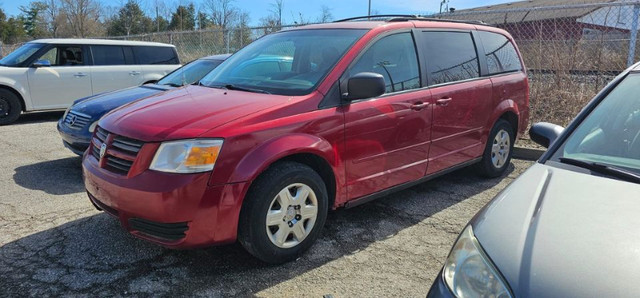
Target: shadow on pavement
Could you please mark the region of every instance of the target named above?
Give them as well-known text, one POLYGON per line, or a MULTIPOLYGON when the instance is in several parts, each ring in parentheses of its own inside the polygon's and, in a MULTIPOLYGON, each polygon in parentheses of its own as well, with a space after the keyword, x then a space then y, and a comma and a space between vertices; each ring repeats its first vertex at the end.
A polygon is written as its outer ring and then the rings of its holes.
POLYGON ((33 113, 23 114, 13 123, 9 124, 10 126, 15 125, 29 124, 45 122, 58 121, 63 115, 65 111, 50 111, 48 112, 39 112, 33 113))
POLYGON ((25 188, 36 190, 40 190, 52 195, 61 195, 84 192, 84 187, 82 181, 82 172, 81 157, 71 157, 62 159, 41 162, 23 166, 16 168, 13 177, 15 183, 25 188))
MULTIPOLYGON (((355 208, 331 212, 321 237, 310 250, 299 260, 278 266, 267 265, 254 259, 237 244, 196 250, 169 250, 135 238, 124 231, 114 219, 104 213, 76 220, 17 240, 0 247, 0 288, 5 295, 56 296, 63 294, 84 294, 90 296, 151 295, 182 296, 248 296, 293 278, 337 259, 361 251, 373 243, 387 239, 405 229, 415 225, 438 212, 496 185, 502 178, 486 180, 479 178, 470 169, 465 169, 355 208)), ((66 182, 41 182, 31 187, 53 193, 69 192, 69 186, 74 191, 81 191, 81 185, 62 185, 79 180, 78 159, 66 159, 39 166, 42 174, 35 168, 18 170, 16 182, 27 183, 22 179, 37 174, 36 182, 56 173, 59 167, 71 167, 75 175, 66 182)), ((512 163, 508 172, 515 170, 512 163)))

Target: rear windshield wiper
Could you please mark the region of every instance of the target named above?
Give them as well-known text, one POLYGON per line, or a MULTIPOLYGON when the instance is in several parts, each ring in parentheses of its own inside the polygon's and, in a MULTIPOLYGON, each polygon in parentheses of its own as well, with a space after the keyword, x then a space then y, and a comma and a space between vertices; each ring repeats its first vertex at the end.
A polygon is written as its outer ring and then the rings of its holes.
POLYGON ((228 84, 224 85, 224 88, 231 90, 246 91, 246 92, 261 93, 270 94, 269 92, 261 89, 251 88, 247 87, 243 87, 231 84, 228 84))
POLYGON ((558 160, 563 163, 572 165, 588 169, 592 171, 611 176, 630 182, 636 183, 640 183, 640 175, 628 170, 614 166, 595 162, 591 162, 570 158, 562 157, 558 160))

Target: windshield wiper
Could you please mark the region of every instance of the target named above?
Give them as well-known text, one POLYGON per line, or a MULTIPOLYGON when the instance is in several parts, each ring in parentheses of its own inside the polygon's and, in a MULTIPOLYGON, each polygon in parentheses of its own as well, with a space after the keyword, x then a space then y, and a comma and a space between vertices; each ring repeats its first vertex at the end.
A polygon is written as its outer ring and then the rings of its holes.
POLYGON ((571 158, 562 157, 558 160, 563 163, 572 165, 580 167, 591 170, 591 171, 612 176, 626 181, 636 183, 640 183, 640 175, 628 170, 614 166, 600 163, 594 162, 585 161, 571 158))
POLYGON ((253 88, 243 87, 231 84, 227 84, 223 86, 225 87, 224 88, 231 90, 244 91, 248 92, 259 93, 270 94, 270 93, 264 90, 253 88))
POLYGON ((184 86, 182 84, 170 83, 167 83, 162 85, 165 85, 173 87, 180 87, 184 86))

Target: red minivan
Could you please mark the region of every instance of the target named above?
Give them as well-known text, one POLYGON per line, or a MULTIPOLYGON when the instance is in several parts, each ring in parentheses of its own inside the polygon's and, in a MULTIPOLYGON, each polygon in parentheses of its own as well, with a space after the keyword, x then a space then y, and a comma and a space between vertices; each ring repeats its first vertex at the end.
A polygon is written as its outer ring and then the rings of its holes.
POLYGON ((135 236, 172 248, 192 248, 239 241, 252 254, 265 262, 280 263, 295 259, 318 238, 330 209, 354 206, 471 164, 482 174, 489 177, 501 176, 508 166, 516 136, 527 128, 529 107, 527 74, 512 38, 506 31, 480 24, 399 16, 379 21, 347 20, 286 30, 263 37, 236 53, 196 84, 134 102, 110 113, 101 119, 83 160, 84 179, 89 198, 97 208, 117 217, 123 226, 135 236))

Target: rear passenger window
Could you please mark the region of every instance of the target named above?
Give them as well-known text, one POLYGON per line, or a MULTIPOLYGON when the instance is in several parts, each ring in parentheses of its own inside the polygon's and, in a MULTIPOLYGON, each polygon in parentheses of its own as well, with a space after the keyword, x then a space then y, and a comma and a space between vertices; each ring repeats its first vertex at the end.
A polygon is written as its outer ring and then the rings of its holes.
POLYGON ((475 46, 471 33, 465 32, 423 32, 425 39, 425 46, 427 57, 427 67, 431 84, 439 84, 470 79, 479 77, 479 64, 475 46))
POLYGON ((105 46, 99 45, 97 46, 91 46, 91 52, 93 57, 94 65, 126 65, 123 49, 121 46, 105 46))
POLYGON ((173 47, 163 47, 141 46, 136 46, 132 48, 138 64, 179 64, 179 61, 173 47))
POLYGON ((477 31, 482 41, 484 48, 489 74, 496 74, 506 72, 522 70, 522 65, 517 52, 513 44, 503 35, 495 33, 483 31, 477 31))
POLYGON ((411 33, 400 33, 384 37, 376 42, 370 47, 366 51, 349 71, 349 77, 361 72, 373 72, 381 74, 384 77, 386 86, 386 93, 394 92, 412 89, 420 87, 420 79, 418 61, 413 38, 411 33))

